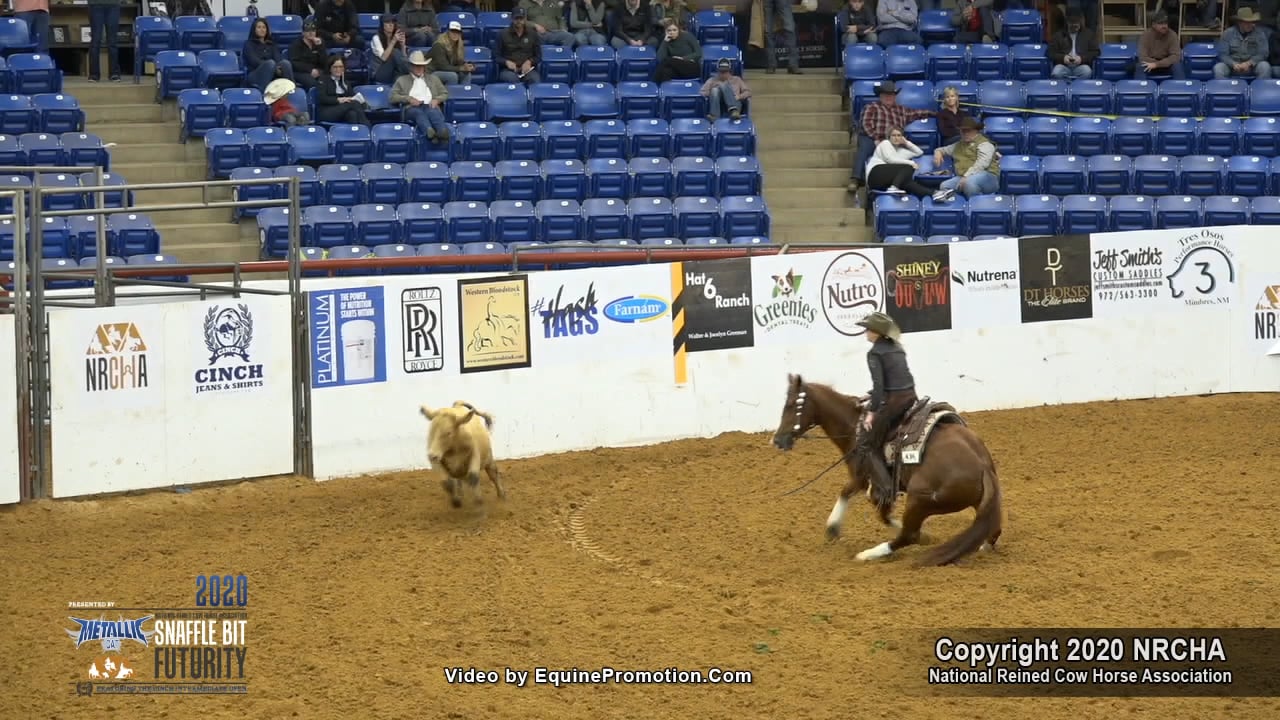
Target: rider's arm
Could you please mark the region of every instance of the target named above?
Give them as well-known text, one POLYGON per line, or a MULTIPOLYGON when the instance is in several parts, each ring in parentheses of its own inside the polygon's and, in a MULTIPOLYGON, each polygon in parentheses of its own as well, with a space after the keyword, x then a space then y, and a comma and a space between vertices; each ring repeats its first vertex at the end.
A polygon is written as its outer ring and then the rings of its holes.
POLYGON ((884 370, 881 355, 875 352, 869 352, 867 356, 868 366, 873 385, 869 394, 870 398, 867 406, 869 410, 874 411, 878 410, 885 400, 884 379, 884 370))

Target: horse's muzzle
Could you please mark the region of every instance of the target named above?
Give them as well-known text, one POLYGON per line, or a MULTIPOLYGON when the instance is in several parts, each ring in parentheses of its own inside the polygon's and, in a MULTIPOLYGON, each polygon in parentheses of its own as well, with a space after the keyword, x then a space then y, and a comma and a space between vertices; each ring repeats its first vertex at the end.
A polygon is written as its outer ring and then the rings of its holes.
POLYGON ((795 439, 793 435, 789 433, 785 434, 776 434, 773 439, 773 445, 777 448, 784 451, 789 451, 794 447, 795 439))

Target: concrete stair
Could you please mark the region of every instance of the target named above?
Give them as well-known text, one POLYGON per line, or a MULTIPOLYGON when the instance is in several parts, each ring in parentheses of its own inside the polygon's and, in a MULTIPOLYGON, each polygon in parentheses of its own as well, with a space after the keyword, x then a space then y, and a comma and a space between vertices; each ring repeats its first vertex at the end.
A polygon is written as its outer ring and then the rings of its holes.
POLYGON ((869 229, 864 224, 864 213, 846 189, 854 154, 849 138, 849 115, 844 106, 842 78, 826 68, 807 68, 804 75, 770 74, 752 70, 744 77, 752 91, 751 116, 758 133, 757 150, 764 176, 764 194, 772 215, 772 239, 779 243, 803 244, 810 243, 829 244, 875 242, 869 229))
MULTIPOLYGON (((64 90, 78 99, 86 114, 88 131, 111 143, 112 172, 132 184, 190 182, 207 179, 203 143, 196 141, 182 144, 179 137, 176 105, 172 100, 160 105, 154 102, 155 88, 153 83, 90 83, 80 78, 67 77, 64 90)), ((161 236, 161 251, 187 263, 249 261, 259 259, 256 231, 246 238, 233 219, 232 210, 215 208, 149 213, 161 236)), ((136 192, 135 203, 142 206, 201 202, 204 194, 200 188, 167 189, 136 192)), ((232 198, 229 190, 219 188, 209 191, 207 201, 226 201, 232 198)))

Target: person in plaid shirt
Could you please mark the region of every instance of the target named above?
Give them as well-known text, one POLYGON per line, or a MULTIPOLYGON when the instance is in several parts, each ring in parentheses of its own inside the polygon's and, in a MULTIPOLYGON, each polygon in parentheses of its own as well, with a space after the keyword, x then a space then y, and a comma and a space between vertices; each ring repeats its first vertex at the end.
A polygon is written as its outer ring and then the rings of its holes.
POLYGON ((857 149, 848 189, 852 193, 856 193, 864 178, 865 167, 876 145, 889 137, 890 130, 896 127, 904 128, 912 121, 936 116, 937 112, 933 110, 917 110, 898 105, 896 99, 899 91, 893 81, 884 81, 876 88, 878 100, 867 105, 862 115, 860 124, 854 128, 858 138, 857 149))

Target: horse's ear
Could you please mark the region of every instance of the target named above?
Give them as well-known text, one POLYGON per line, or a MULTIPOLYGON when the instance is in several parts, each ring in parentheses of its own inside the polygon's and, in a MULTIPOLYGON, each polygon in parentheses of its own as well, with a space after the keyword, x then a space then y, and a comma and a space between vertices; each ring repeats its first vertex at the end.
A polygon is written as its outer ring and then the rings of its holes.
POLYGON ((796 374, 792 376, 793 380, 793 384, 798 388, 804 383, 800 374, 796 374))

